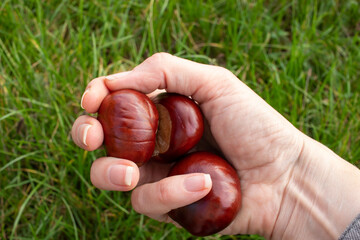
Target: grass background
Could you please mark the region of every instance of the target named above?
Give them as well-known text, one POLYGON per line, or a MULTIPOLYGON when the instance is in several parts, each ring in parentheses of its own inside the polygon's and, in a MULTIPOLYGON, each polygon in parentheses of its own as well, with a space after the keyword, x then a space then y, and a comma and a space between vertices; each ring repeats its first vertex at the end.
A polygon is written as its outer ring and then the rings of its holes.
MULTIPOLYGON (((360 6, 357 0, 321 0, 227 1, 153 0, 147 1, 85 0, 2 0, 0 4, 0 239, 189 239, 189 234, 168 224, 158 223, 131 210, 128 193, 120 193, 101 191, 92 186, 89 179, 90 163, 103 154, 102 150, 86 153, 71 142, 70 131, 73 121, 84 112, 80 108, 80 99, 87 82, 97 76, 130 69, 155 52, 164 51, 199 62, 224 66, 233 72, 297 127, 307 134, 323 143, 353 164, 360 166, 360 111, 358 106, 360 99, 360 6)), ((234 236, 221 239, 262 239, 257 236, 234 236)), ((217 239, 221 237, 215 235, 206 239, 217 239)))

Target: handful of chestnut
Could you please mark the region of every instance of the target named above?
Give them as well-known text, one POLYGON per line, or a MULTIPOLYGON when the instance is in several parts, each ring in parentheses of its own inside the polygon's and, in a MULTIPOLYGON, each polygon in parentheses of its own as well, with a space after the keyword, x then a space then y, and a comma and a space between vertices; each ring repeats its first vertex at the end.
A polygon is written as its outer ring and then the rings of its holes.
POLYGON ((188 153, 201 139, 204 129, 203 117, 200 108, 191 98, 173 93, 161 93, 153 99, 135 90, 126 89, 114 92, 108 95, 103 101, 98 112, 98 119, 103 127, 104 135, 104 145, 109 156, 127 159, 133 161, 140 167, 148 161, 155 161, 163 163, 170 163, 176 161, 170 170, 168 176, 192 173, 205 173, 210 174, 212 181, 212 189, 205 197, 196 202, 169 212, 169 216, 192 234, 198 236, 204 236, 216 233, 224 229, 233 221, 241 206, 241 191, 239 177, 231 165, 224 159, 214 154, 207 152, 198 152, 188 153))

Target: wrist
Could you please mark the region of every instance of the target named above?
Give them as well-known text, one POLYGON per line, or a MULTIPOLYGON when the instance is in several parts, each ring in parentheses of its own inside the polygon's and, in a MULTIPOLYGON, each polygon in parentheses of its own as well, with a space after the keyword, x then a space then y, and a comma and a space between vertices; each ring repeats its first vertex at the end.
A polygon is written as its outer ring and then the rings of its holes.
POLYGON ((325 146, 314 140, 308 137, 304 136, 304 146, 299 158, 294 164, 291 170, 288 183, 284 192, 281 208, 271 237, 274 239, 337 239, 351 222, 360 212, 360 171, 354 166, 342 159, 325 146))

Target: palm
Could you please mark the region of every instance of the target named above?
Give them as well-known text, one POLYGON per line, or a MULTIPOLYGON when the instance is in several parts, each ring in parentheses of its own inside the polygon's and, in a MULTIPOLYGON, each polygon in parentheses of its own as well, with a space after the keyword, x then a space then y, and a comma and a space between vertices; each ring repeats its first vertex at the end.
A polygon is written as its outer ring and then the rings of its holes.
MULTIPOLYGON (((231 162, 238 172, 241 179, 242 193, 242 209, 234 222, 223 232, 227 234, 242 233, 258 233, 265 230, 273 229, 280 206, 283 192, 288 181, 291 166, 298 157, 301 151, 300 147, 294 148, 294 146, 301 146, 299 137, 295 128, 288 122, 266 104, 262 101, 259 101, 258 97, 253 95, 246 96, 246 92, 236 92, 233 96, 217 99, 215 103, 205 103, 202 107, 205 113, 210 109, 212 118, 210 120, 211 130, 215 139, 228 161, 231 162), (220 107, 214 108, 210 106, 218 106, 220 107), (232 227, 236 225, 236 229, 232 227)), ((261 233, 265 236, 271 234, 271 231, 261 233)))

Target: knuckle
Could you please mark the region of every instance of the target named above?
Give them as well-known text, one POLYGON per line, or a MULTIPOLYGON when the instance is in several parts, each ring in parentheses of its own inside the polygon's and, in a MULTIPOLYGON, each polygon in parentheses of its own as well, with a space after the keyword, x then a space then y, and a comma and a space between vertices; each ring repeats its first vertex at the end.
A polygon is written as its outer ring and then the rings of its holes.
POLYGON ((224 67, 220 66, 213 66, 215 71, 219 73, 219 75, 226 77, 229 77, 233 75, 232 72, 224 67))
POLYGON ((229 70, 223 67, 219 66, 211 66, 211 70, 208 71, 211 72, 211 76, 213 76, 213 78, 214 82, 221 81, 221 83, 220 87, 226 88, 233 89, 233 83, 238 81, 239 79, 229 70))
POLYGON ((166 61, 167 58, 171 56, 171 54, 163 52, 159 52, 154 54, 146 60, 149 62, 154 63, 159 63, 159 64, 165 61, 166 61))
POLYGON ((163 205, 167 205, 168 203, 171 199, 171 192, 168 186, 165 181, 160 181, 158 185, 158 197, 159 203, 163 205))

